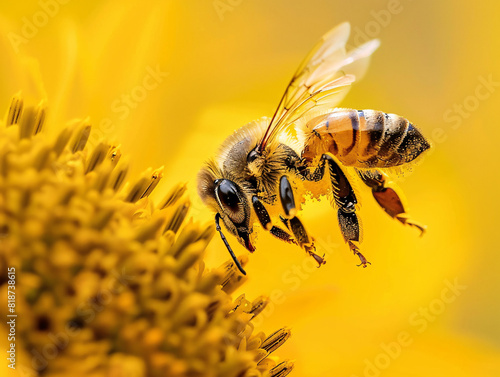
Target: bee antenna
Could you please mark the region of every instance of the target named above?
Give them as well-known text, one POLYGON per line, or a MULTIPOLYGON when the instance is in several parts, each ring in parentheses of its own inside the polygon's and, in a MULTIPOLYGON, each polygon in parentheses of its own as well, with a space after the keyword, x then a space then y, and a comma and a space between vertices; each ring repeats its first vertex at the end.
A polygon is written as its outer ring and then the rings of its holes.
POLYGON ((216 230, 218 231, 221 237, 221 238, 230 254, 232 258, 240 272, 244 275, 246 275, 246 273, 239 261, 232 250, 226 238, 222 232, 219 222, 221 216, 218 212, 215 217, 216 230))

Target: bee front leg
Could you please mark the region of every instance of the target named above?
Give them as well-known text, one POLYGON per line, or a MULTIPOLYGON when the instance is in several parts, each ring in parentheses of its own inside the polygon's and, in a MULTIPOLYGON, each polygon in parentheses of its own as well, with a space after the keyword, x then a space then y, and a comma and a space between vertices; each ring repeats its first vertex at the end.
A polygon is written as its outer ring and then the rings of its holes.
POLYGON ((273 225, 270 216, 263 203, 259 199, 255 194, 252 198, 252 204, 257 217, 260 223, 264 229, 268 231, 274 236, 282 241, 289 243, 296 243, 296 242, 289 233, 279 227, 273 225))
POLYGON ((420 236, 422 236, 426 230, 426 226, 412 220, 405 210, 404 202, 404 195, 399 187, 394 183, 390 181, 388 176, 384 172, 377 170, 371 170, 367 171, 357 171, 364 183, 372 189, 372 193, 375 199, 385 212, 389 214, 393 218, 401 222, 402 224, 411 226, 417 228, 420 232, 420 236))
POLYGON ((270 233, 277 238, 287 243, 290 243, 297 244, 297 243, 293 237, 287 232, 281 228, 276 226, 274 226, 270 229, 270 233))
POLYGON ((280 200, 287 220, 284 225, 287 225, 292 232, 298 245, 306 251, 309 255, 313 257, 318 264, 318 267, 327 262, 320 256, 315 253, 315 248, 313 239, 308 234, 305 228, 299 218, 295 216, 296 212, 297 212, 292 188, 287 176, 283 175, 280 180, 279 189, 280 200))
POLYGON ((322 161, 326 161, 329 167, 330 176, 335 204, 339 207, 338 212, 338 220, 343 237, 352 252, 359 257, 361 262, 360 266, 366 267, 369 263, 359 250, 360 236, 360 225, 356 213, 356 208, 357 200, 351 185, 346 176, 332 157, 326 154, 322 155, 322 161))

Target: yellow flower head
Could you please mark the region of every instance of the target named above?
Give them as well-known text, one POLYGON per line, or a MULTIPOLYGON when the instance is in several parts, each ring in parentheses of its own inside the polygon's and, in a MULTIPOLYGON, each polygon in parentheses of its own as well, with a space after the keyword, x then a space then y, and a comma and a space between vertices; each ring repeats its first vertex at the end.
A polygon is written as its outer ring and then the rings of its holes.
POLYGON ((232 261, 212 271, 206 271, 202 258, 205 248, 214 233, 212 228, 185 221, 190 203, 184 196, 185 185, 176 185, 157 207, 148 197, 162 177, 162 169, 147 171, 136 180, 125 184, 127 165, 118 147, 101 142, 93 148, 86 147, 91 128, 86 120, 73 122, 52 141, 40 133, 46 116, 44 103, 35 108, 24 108, 21 96, 15 96, 4 123, 0 125, 0 270, 13 272, 8 278, 2 273, 0 315, 18 315, 15 327, 16 369, 25 375, 64 376, 286 376, 294 366, 288 361, 278 363, 269 355, 288 339, 291 330, 284 328, 267 337, 262 333, 254 334, 251 320, 265 308, 268 299, 260 297, 251 302, 243 295, 233 301, 229 295, 247 280, 237 272, 232 261), (15 300, 6 299, 15 284, 15 300))

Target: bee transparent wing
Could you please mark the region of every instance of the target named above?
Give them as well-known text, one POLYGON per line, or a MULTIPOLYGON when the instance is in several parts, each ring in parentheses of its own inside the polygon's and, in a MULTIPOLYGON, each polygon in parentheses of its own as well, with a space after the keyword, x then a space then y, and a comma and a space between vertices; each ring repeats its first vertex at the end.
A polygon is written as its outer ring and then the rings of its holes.
POLYGON ((352 75, 345 75, 334 80, 327 85, 318 90, 299 99, 296 104, 287 111, 287 113, 271 132, 271 136, 278 134, 280 130, 287 127, 287 126, 314 109, 315 111, 325 107, 329 108, 340 102, 346 95, 350 87, 350 85, 356 78, 352 75))
POLYGON ((345 45, 350 34, 350 27, 349 23, 343 23, 326 33, 314 47, 299 67, 291 80, 261 141, 258 148, 261 152, 265 148, 266 144, 293 122, 313 109, 318 110, 325 108, 333 109, 345 96, 350 88, 350 84, 364 75, 368 66, 370 56, 379 47, 379 40, 370 41, 357 48, 346 53, 345 45))
POLYGON ((287 87, 282 97, 266 131, 259 145, 259 149, 263 150, 270 136, 270 132, 274 129, 276 125, 287 111, 291 104, 304 94, 308 89, 305 85, 305 81, 311 72, 315 71, 316 67, 320 66, 328 56, 341 55, 350 33, 350 24, 346 22, 337 26, 324 35, 316 44, 302 62, 299 66, 287 87))
POLYGON ((318 78, 325 69, 326 65, 324 63, 331 60, 340 60, 345 54, 345 45, 348 39, 350 32, 350 27, 349 23, 345 22, 332 29, 320 39, 309 53, 298 68, 284 94, 284 105, 293 103, 302 94, 308 91, 308 86, 313 80, 318 78))

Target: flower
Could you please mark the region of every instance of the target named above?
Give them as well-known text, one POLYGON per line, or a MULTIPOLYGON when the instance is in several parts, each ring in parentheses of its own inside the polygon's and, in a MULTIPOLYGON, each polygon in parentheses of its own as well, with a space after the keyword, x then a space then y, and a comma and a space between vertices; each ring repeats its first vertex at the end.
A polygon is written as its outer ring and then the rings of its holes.
POLYGON ((283 328, 268 336, 261 332, 254 334, 252 321, 264 308, 269 300, 262 296, 250 302, 243 294, 233 301, 230 294, 247 280, 239 274, 232 260, 209 272, 204 266, 203 253, 213 234, 213 227, 185 221, 190 204, 185 195, 185 185, 175 185, 158 206, 148 197, 162 178, 162 169, 149 170, 133 182, 125 183, 128 165, 118 146, 100 142, 92 149, 85 147, 92 128, 87 120, 74 121, 51 141, 42 132, 46 112, 45 103, 26 108, 20 95, 15 95, 0 131, 0 269, 12 271, 8 276, 1 274, 1 316, 18 315, 15 327, 15 344, 18 354, 16 369, 35 375, 54 376, 221 376, 285 376, 294 368, 291 361, 277 362, 271 354, 288 339, 291 330, 283 328), (15 302, 8 295, 15 285, 15 302))

